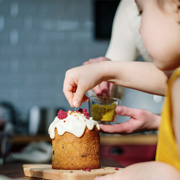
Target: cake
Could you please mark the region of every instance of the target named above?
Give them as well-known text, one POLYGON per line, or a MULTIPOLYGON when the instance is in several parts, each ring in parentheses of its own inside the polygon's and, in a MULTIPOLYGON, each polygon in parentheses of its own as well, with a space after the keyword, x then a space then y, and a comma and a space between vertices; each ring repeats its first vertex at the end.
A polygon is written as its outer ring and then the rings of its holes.
POLYGON ((52 168, 55 169, 73 170, 88 169, 96 169, 100 168, 100 145, 99 130, 100 128, 98 123, 91 118, 89 118, 89 114, 86 109, 80 109, 77 111, 70 111, 70 110, 66 112, 62 110, 60 110, 54 120, 49 127, 48 131, 50 136, 52 140, 52 168))

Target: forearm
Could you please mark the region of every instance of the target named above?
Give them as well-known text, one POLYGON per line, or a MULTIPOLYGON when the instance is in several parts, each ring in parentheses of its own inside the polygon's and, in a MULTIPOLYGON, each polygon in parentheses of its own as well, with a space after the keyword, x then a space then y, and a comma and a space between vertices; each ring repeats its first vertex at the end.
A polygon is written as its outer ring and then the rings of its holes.
POLYGON ((116 173, 112 175, 103 176, 95 178, 95 180, 179 180, 180 178, 180 174, 178 170, 177 170, 172 166, 168 164, 160 162, 153 161, 151 162, 139 163, 131 165, 127 167, 120 170, 116 173))
POLYGON ((104 81, 108 81, 121 86, 135 89, 150 93, 165 95, 167 77, 160 71, 155 67, 153 63, 133 62, 120 62, 106 61, 104 62, 95 63, 70 69, 66 73, 63 87, 63 91, 68 101, 72 107, 79 107, 82 102, 84 96, 86 92, 94 87, 104 81))
POLYGON ((161 95, 164 95, 166 90, 167 77, 162 71, 158 70, 154 64, 153 63, 141 62, 102 62, 103 64, 102 65, 104 70, 103 71, 104 80, 111 82, 117 85, 142 91, 149 93, 161 95))
POLYGON ((128 180, 132 179, 137 180, 143 179, 144 180, 156 180, 160 179, 165 180, 179 180, 180 178, 180 173, 172 166, 168 164, 160 162, 158 162, 154 161, 156 162, 151 162, 141 163, 135 164, 128 167, 123 170, 122 171, 119 175, 120 179, 121 180, 121 176, 123 180, 128 180))

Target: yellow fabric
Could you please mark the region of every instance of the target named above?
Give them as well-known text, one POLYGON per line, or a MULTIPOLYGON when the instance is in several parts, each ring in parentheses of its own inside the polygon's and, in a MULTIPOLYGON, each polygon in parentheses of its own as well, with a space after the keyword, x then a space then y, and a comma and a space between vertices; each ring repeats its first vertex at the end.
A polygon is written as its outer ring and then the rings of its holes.
POLYGON ((158 142, 156 156, 156 160, 159 161, 167 163, 172 165, 178 169, 180 172, 180 161, 178 153, 178 150, 175 137, 174 135, 172 117, 172 112, 171 93, 171 89, 174 81, 179 75, 180 77, 180 68, 177 68, 173 73, 169 81, 168 82, 168 87, 166 96, 163 109, 162 116, 161 124, 159 129, 158 142))

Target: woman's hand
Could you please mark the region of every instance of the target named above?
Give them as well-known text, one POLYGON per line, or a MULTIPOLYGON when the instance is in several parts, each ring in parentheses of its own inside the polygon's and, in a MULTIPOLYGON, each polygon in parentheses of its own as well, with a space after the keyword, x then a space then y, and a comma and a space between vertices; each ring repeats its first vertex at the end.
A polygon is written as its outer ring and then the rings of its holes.
MULTIPOLYGON (((106 81, 103 81, 103 82, 99 84, 93 88, 92 87, 92 91, 94 91, 95 92, 97 96, 110 96, 110 94, 112 90, 113 84, 106 81)), ((91 64, 93 63, 97 63, 105 61, 109 61, 111 60, 105 57, 97 57, 99 58, 89 59, 89 60, 84 62, 83 65, 91 64)))
POLYGON ((136 109, 130 108, 123 106, 117 106, 115 111, 116 111, 117 114, 121 116, 130 116, 130 119, 126 122, 121 123, 112 125, 106 125, 100 124, 101 130, 101 131, 109 133, 115 133, 124 134, 137 132, 149 130, 157 130, 159 126, 161 118, 160 116, 153 113, 149 111, 141 109, 136 109))

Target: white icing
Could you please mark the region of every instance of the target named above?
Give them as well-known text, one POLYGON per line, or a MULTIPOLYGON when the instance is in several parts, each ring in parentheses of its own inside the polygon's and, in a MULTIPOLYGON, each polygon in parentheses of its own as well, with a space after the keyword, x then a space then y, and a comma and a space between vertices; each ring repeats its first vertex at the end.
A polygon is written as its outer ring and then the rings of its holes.
POLYGON ((91 130, 96 126, 99 131, 100 127, 96 120, 92 120, 92 117, 88 119, 82 114, 81 113, 68 111, 68 116, 64 119, 60 119, 56 116, 54 120, 50 125, 48 131, 49 134, 51 139, 54 139, 55 135, 55 128, 56 128, 59 135, 63 135, 66 131, 67 132, 71 133, 78 137, 80 137, 82 136, 84 132, 86 127, 90 130, 91 130))

